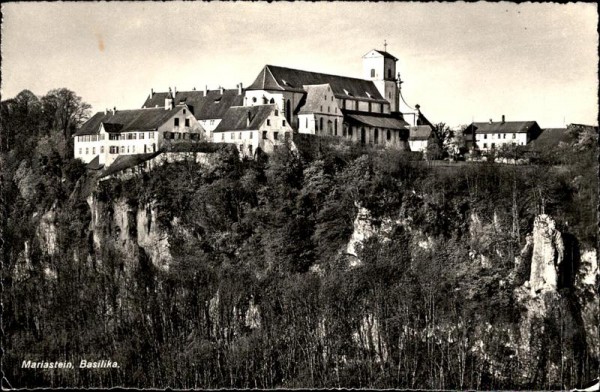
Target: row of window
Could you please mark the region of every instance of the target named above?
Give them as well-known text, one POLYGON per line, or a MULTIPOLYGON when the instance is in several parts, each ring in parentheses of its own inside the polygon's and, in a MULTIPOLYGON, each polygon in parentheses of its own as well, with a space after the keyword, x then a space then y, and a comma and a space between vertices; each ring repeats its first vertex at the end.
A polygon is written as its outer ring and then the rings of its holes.
MULTIPOLYGON (((270 119, 267 119, 266 121, 266 125, 269 126, 271 125, 271 123, 270 119)), ((286 127, 286 120, 282 120, 282 126, 286 127)), ((275 115, 277 115, 277 109, 275 112, 275 115)))
MULTIPOLYGON (((250 155, 250 157, 253 153, 253 147, 252 145, 248 145, 247 147, 248 155, 250 155)), ((244 144, 240 144, 239 147, 239 151, 242 153, 244 153, 244 144)))
MULTIPOLYGON (((179 127, 180 123, 180 119, 178 118, 174 118, 174 127, 179 127)), ((183 126, 188 127, 190 126, 190 119, 188 118, 186 118, 184 122, 185 125, 183 126)), ((184 113, 185 115, 185 112, 184 113)))
POLYGON ((104 134, 98 134, 94 135, 91 135, 77 136, 77 142, 93 142, 95 141, 104 140, 104 134))
MULTIPOLYGON (((135 145, 131 146, 109 146, 109 154, 115 154, 136 153, 136 146, 135 145)), ((156 144, 154 143, 151 145, 143 145, 143 153, 154 152, 156 151, 156 144)), ((96 155, 96 147, 90 147, 92 148, 87 147, 85 150, 85 155, 89 155, 91 150, 91 155, 96 155)), ((100 146, 99 151, 100 154, 103 154, 105 150, 104 146, 100 146)), ((79 148, 79 155, 83 155, 84 148, 79 148)), ((137 153, 142 153, 142 149, 141 146, 137 153)))
POLYGON ((167 140, 199 140, 201 134, 197 133, 179 132, 175 132, 165 131, 163 135, 164 139, 167 140))
MULTIPOLYGON (((506 139, 507 135, 506 133, 502 134, 490 134, 490 138, 492 139, 496 138, 497 139, 506 139)), ((512 139, 516 139, 516 134, 514 133, 512 133, 512 139)), ((483 134, 483 139, 487 139, 487 134, 483 134)))
MULTIPOLYGON (((109 134, 109 140, 138 140, 136 139, 142 140, 146 138, 146 132, 125 132, 127 133, 113 134, 109 134)), ((154 132, 147 132, 148 134, 148 139, 154 139, 154 132)))
MULTIPOLYGON (((518 145, 525 145, 525 143, 523 142, 518 143, 512 142, 509 144, 518 145)), ((496 147, 496 143, 491 143, 490 146, 490 148, 494 149, 496 147)), ((487 143, 483 143, 483 147, 484 149, 488 148, 488 144, 487 143)))

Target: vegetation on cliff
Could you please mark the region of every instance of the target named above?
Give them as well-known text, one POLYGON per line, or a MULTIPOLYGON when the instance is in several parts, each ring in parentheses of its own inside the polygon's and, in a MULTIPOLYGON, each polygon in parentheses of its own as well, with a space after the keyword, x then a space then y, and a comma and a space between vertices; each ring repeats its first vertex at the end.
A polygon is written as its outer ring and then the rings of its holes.
MULTIPOLYGON (((196 388, 350 387, 460 389, 572 388, 594 377, 598 370, 598 352, 589 349, 578 309, 584 299, 575 291, 572 277, 560 284, 560 299, 544 320, 545 329, 533 322, 529 342, 535 355, 522 356, 518 335, 525 313, 514 292, 530 277, 527 263, 514 263, 517 256, 526 259, 526 237, 540 212, 554 217, 562 233, 572 239, 574 249, 596 249, 597 237, 597 180, 594 144, 571 152, 579 157, 559 166, 521 166, 490 164, 433 165, 411 160, 411 154, 352 146, 323 138, 316 149, 297 153, 287 148, 255 161, 240 161, 234 149, 223 148, 213 154, 209 166, 186 161, 164 165, 133 179, 102 181, 92 194, 96 207, 89 208, 86 189, 95 181, 79 162, 62 156, 53 145, 38 141, 32 154, 9 151, 2 156, 2 181, 4 289, 3 298, 4 372, 13 387, 56 386, 110 386, 196 388), (130 212, 114 211, 123 200, 133 212, 149 208, 157 212, 153 223, 167 236, 172 259, 166 269, 159 268, 149 251, 142 246, 127 252, 122 237, 135 242, 141 228, 129 221, 127 234, 118 233, 114 217, 127 217, 130 212), (121 368, 98 371, 23 371, 22 360, 110 360, 119 362, 121 368), (351 268, 346 250, 360 207, 369 210, 373 227, 390 226, 385 234, 370 236, 357 251, 360 263, 351 268), (40 217, 52 209, 58 251, 49 253, 39 229, 40 217), (101 225, 91 219, 98 214, 101 225)), ((577 268, 576 260, 569 259, 569 267, 577 268)))

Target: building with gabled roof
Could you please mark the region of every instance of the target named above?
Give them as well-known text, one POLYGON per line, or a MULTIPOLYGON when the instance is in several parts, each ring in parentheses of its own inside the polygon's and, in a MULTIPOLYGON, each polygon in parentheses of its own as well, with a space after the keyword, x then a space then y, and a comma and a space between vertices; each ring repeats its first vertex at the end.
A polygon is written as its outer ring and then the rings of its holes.
POLYGON ((207 86, 203 91, 184 91, 170 90, 167 92, 154 92, 153 89, 142 106, 145 108, 150 108, 158 106, 163 106, 166 100, 172 99, 175 105, 183 104, 187 105, 197 120, 207 133, 207 138, 211 140, 211 133, 218 125, 230 107, 243 105, 243 99, 244 97, 242 85, 240 82, 237 89, 228 89, 220 88, 216 90, 208 90, 207 86))
POLYGON ((74 156, 87 163, 92 163, 93 168, 97 169, 112 164, 118 156, 151 153, 158 151, 164 144, 179 140, 195 140, 203 138, 205 132, 186 105, 173 106, 172 103, 165 107, 128 110, 114 110, 97 113, 84 123, 74 135, 74 156))
POLYGON ((213 132, 213 142, 218 143, 228 143, 235 144, 242 156, 252 157, 259 151, 269 153, 273 151, 287 140, 291 141, 293 130, 290 125, 274 103, 264 105, 230 107, 221 122, 213 132))
POLYGON ((493 122, 491 118, 489 122, 473 122, 465 129, 464 134, 473 135, 473 139, 476 147, 483 151, 487 151, 497 149, 504 145, 511 144, 523 146, 527 144, 538 137, 542 131, 536 121, 506 121, 503 115, 502 120, 498 122, 493 122))

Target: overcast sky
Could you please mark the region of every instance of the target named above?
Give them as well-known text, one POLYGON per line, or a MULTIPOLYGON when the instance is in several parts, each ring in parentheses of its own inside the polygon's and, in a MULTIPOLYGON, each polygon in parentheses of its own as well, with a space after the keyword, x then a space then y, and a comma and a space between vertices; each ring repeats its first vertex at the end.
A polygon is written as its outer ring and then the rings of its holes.
POLYGON ((73 90, 98 111, 115 106, 119 109, 140 108, 152 87, 156 91, 167 91, 169 86, 182 90, 224 87, 233 89, 239 81, 248 86, 266 64, 358 77, 362 76, 362 56, 371 48, 382 49, 384 38, 388 43, 387 51, 399 58, 397 65, 404 81, 403 96, 411 106, 418 103, 431 121, 448 123, 453 126, 478 121, 499 120, 503 113, 507 120, 536 120, 543 127, 557 127, 567 123, 598 124, 598 17, 596 4, 435 3, 303 3, 105 2, 69 3, 2 3, 2 100, 12 97, 25 88, 41 96, 53 88, 66 87, 73 90))

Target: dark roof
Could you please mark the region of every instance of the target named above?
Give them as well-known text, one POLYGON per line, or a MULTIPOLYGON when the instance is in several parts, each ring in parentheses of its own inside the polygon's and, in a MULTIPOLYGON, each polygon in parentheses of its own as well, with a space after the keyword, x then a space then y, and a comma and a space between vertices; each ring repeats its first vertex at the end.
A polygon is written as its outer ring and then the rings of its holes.
POLYGON ((99 161, 100 156, 98 154, 95 158, 86 165, 87 169, 94 170, 98 170, 103 168, 104 166, 104 164, 100 164, 99 161))
POLYGON ((112 164, 106 168, 100 175, 100 177, 105 177, 120 171, 137 166, 153 158, 162 153, 162 151, 157 151, 157 152, 142 154, 122 155, 118 156, 112 164))
POLYGON ((514 121, 510 122, 474 122, 469 126, 475 128, 475 133, 485 134, 494 133, 525 133, 531 130, 536 127, 539 128, 536 121, 514 121))
POLYGON ((346 120, 352 123, 358 123, 373 127, 392 129, 407 129, 408 123, 402 119, 388 114, 383 114, 373 113, 365 114, 362 112, 347 111, 343 110, 346 120))
POLYGON ((229 108, 226 113, 223 119, 216 128, 214 132, 242 130, 258 130, 267 118, 277 107, 273 104, 267 104, 269 105, 243 106, 238 106, 229 108), (247 123, 248 113, 250 113, 250 124, 247 123))
MULTIPOLYGON (((374 49, 372 50, 378 53, 387 58, 393 59, 394 60, 398 60, 398 59, 389 53, 385 51, 382 51, 374 49)), ((370 50, 367 54, 371 52, 370 50)), ((366 54, 365 55, 366 57, 366 54)))
POLYGON ((543 151, 559 146, 561 143, 570 144, 577 142, 577 136, 567 130, 567 128, 545 128, 540 134, 537 138, 530 143, 528 147, 531 149, 543 151))
MULTIPOLYGON (((239 94, 238 89, 224 89, 222 95, 220 90, 215 90, 207 91, 206 97, 203 91, 176 91, 174 100, 174 104, 185 103, 190 109, 197 120, 222 119, 226 111, 232 106, 239 106, 243 105, 243 94, 239 94)), ((142 107, 150 108, 155 106, 164 107, 164 101, 169 93, 158 92, 150 96, 148 96, 142 107)))
POLYGON ((411 126, 409 129, 409 140, 411 141, 424 140, 428 140, 432 135, 432 128, 428 125, 421 125, 417 126, 411 126))
MULTIPOLYGON (((324 102, 323 97, 328 91, 330 87, 327 83, 323 85, 310 85, 305 87, 307 92, 305 102, 299 111, 299 114, 310 113, 320 113, 324 112, 321 108, 324 102)), ((333 112, 328 114, 334 114, 333 112)), ((337 101, 336 104, 337 107, 337 101)))
POLYGON ((301 92, 305 92, 304 86, 328 84, 330 85, 336 98, 349 98, 386 103, 387 102, 381 95, 373 82, 361 79, 306 71, 276 66, 270 65, 266 65, 262 70, 256 79, 246 90, 271 90, 301 92))
POLYGON ((146 131, 155 130, 162 125, 183 108, 180 106, 166 111, 164 107, 158 108, 154 108, 127 110, 121 110, 114 112, 110 111, 107 113, 101 112, 97 113, 82 125, 78 131, 73 136, 77 136, 95 134, 99 133, 99 124, 103 124, 106 132, 146 131))

